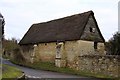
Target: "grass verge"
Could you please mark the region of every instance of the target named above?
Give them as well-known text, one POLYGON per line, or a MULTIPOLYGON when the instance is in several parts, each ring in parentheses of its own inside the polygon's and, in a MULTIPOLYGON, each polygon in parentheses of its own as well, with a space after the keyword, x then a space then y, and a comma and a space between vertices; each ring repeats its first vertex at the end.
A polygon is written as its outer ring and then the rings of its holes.
POLYGON ((11 80, 16 79, 19 77, 23 74, 22 71, 21 71, 18 69, 14 67, 4 64, 3 63, 2 74, 2 80, 6 80, 7 79, 11 80))
POLYGON ((54 65, 54 63, 46 62, 41 62, 37 63, 39 62, 31 63, 24 63, 26 62, 22 63, 24 62, 19 62, 19 63, 16 61, 11 60, 11 62, 12 62, 19 65, 31 68, 36 69, 50 71, 64 73, 76 75, 88 77, 101 78, 105 80, 120 80, 119 78, 113 78, 113 77, 102 74, 100 74, 96 73, 96 74, 84 71, 80 71, 74 70, 70 68, 66 67, 62 68, 59 68, 54 65))

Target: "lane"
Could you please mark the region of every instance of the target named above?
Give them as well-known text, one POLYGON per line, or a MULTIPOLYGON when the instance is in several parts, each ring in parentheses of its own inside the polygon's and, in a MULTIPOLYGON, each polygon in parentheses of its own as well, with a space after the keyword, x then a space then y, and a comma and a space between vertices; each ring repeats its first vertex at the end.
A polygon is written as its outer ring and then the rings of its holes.
POLYGON ((60 73, 47 71, 37 70, 29 68, 19 66, 12 63, 8 60, 3 59, 3 63, 6 64, 13 66, 14 66, 20 69, 24 72, 25 72, 26 75, 38 77, 45 78, 85 78, 83 77, 73 75, 71 75, 60 73))
POLYGON ((73 75, 61 73, 48 71, 38 70, 25 67, 24 67, 17 65, 14 64, 9 61, 9 60, 4 59, 2 60, 4 64, 8 64, 8 65, 17 67, 18 68, 24 72, 26 76, 27 74, 27 77, 32 78, 70 78, 68 79, 72 78, 81 80, 85 79, 83 80, 101 80, 99 79, 90 78, 79 76, 73 75))

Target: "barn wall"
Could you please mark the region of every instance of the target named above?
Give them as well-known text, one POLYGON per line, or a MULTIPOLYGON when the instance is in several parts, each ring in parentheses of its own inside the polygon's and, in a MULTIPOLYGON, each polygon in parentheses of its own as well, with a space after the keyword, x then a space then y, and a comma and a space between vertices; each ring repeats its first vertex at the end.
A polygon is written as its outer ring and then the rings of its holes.
POLYGON ((55 61, 56 47, 56 43, 42 43, 38 45, 35 49, 36 62, 37 61, 42 61, 45 62, 43 61, 48 62, 54 62, 55 61))
MULTIPOLYGON (((58 62, 62 63, 61 64, 61 66, 69 66, 70 68, 74 68, 74 67, 76 64, 78 60, 78 56, 96 54, 100 54, 101 56, 104 52, 104 44, 102 43, 98 43, 98 50, 95 50, 94 47, 94 42, 90 41, 76 40, 78 41, 68 41, 64 42, 61 48, 61 57, 58 62)), ((26 50, 24 45, 24 49, 27 51, 24 51, 24 55, 27 59, 27 60, 31 61, 32 60, 36 62, 42 61, 45 62, 51 62, 55 63, 56 59, 57 48, 56 50, 57 45, 56 42, 51 42, 53 43, 42 43, 35 46, 33 45, 29 46, 28 50, 27 48, 26 50)))
POLYGON ((94 48, 94 42, 90 41, 77 40, 79 41, 66 42, 65 47, 65 51, 67 55, 67 59, 66 63, 67 61, 67 66, 69 66, 70 68, 77 69, 75 68, 79 66, 77 66, 78 64, 79 56, 86 55, 104 55, 105 54, 104 51, 104 43, 98 43, 98 48, 96 51, 94 48))

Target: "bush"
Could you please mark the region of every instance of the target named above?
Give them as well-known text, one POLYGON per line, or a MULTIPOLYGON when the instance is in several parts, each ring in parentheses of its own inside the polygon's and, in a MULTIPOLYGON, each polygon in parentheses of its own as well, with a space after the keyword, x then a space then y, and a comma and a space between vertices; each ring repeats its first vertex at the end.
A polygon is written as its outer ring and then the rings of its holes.
POLYGON ((17 45, 17 40, 13 38, 12 40, 7 39, 9 40, 5 39, 3 40, 2 43, 3 46, 2 46, 5 52, 6 51, 10 51, 15 49, 19 47, 18 43, 17 45))
POLYGON ((9 40, 5 39, 4 40, 2 44, 3 44, 4 53, 3 51, 3 56, 4 58, 8 58, 16 61, 21 62, 25 61, 25 59, 22 54, 22 51, 19 45, 18 44, 16 39, 14 38, 10 39, 12 40, 8 39, 9 40))
POLYGON ((117 32, 117 33, 113 35, 113 36, 106 44, 107 54, 114 55, 120 55, 120 33, 117 32))

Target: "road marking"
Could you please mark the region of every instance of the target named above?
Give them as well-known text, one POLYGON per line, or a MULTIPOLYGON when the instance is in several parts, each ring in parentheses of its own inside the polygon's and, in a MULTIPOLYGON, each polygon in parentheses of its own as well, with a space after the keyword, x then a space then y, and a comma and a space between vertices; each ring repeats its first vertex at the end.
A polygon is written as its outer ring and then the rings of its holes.
POLYGON ((41 79, 41 77, 32 76, 28 75, 24 75, 28 78, 37 78, 41 79))

